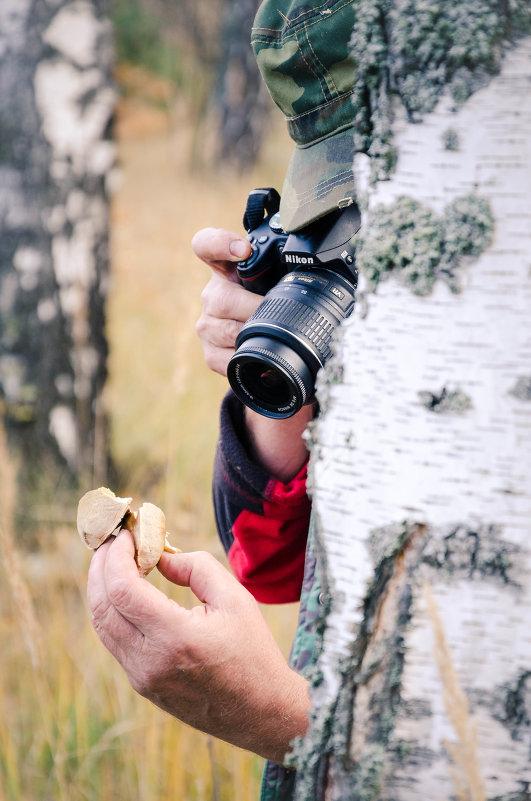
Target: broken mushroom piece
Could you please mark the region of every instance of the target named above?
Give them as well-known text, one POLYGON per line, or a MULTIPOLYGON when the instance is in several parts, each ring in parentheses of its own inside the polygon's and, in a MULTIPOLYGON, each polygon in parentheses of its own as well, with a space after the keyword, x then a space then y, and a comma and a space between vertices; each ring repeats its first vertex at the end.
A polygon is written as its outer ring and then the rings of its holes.
POLYGON ((157 564, 164 550, 166 535, 166 523, 165 516, 161 509, 150 503, 144 503, 136 514, 134 523, 131 529, 135 544, 135 557, 141 576, 146 576, 157 564))
POLYGON ((160 508, 146 501, 132 517, 132 525, 127 525, 133 536, 135 545, 135 559, 137 563, 140 575, 144 577, 157 565, 163 552, 179 553, 180 549, 176 548, 170 544, 167 538, 165 515, 160 508))
POLYGON ((85 493, 78 503, 77 525, 79 534, 89 548, 96 549, 121 528, 127 528, 133 535, 135 546, 135 558, 141 576, 146 576, 158 562, 163 551, 177 553, 181 551, 168 543, 165 516, 161 509, 150 503, 144 503, 136 513, 130 509, 131 498, 119 498, 110 490, 104 487, 85 493))
POLYGON ((130 504, 133 498, 118 498, 109 488, 101 487, 87 492, 80 500, 78 504, 77 523, 78 532, 88 548, 93 549, 97 548, 120 527, 121 523, 130 511, 130 504))

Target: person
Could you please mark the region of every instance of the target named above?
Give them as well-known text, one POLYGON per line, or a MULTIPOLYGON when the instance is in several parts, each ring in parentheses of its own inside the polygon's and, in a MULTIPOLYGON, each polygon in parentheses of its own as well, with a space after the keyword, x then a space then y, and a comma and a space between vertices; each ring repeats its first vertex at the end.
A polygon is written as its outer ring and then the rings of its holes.
MULTIPOLYGON (((219 531, 235 576, 207 553, 163 554, 158 567, 167 580, 191 589, 203 605, 185 611, 137 574, 131 537, 126 531, 96 550, 89 573, 88 596, 93 624, 102 641, 123 667, 134 689, 182 721, 267 758, 262 801, 290 798, 297 774, 282 767, 295 739, 306 732, 311 708, 308 682, 303 673, 317 659, 315 627, 326 597, 314 548, 313 525, 305 485, 308 456, 302 433, 316 410, 310 405, 288 420, 271 420, 242 407, 230 391, 222 404, 219 442, 214 469, 214 502, 219 531), (300 616, 289 665, 284 659, 262 617, 257 601, 281 602, 300 598, 300 616)), ((251 37, 259 67, 274 100, 284 113, 295 148, 282 190, 281 221, 286 232, 298 229, 355 199, 352 95, 355 71, 348 44, 355 21, 354 0, 264 0, 257 13, 251 37)), ((241 234, 208 227, 198 232, 191 243, 195 254, 213 270, 202 296, 203 311, 197 326, 208 367, 224 374, 239 328, 262 300, 238 285, 234 264, 250 253, 250 243, 241 234)))

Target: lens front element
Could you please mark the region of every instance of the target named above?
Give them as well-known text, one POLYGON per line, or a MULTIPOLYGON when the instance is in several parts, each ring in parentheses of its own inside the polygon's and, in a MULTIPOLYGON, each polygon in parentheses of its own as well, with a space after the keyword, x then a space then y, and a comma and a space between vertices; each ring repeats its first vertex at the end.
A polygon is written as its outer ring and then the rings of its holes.
POLYGON ((248 407, 266 416, 279 419, 290 417, 302 407, 313 391, 313 375, 301 357, 282 342, 267 337, 255 336, 246 340, 229 362, 227 374, 233 391, 248 407))

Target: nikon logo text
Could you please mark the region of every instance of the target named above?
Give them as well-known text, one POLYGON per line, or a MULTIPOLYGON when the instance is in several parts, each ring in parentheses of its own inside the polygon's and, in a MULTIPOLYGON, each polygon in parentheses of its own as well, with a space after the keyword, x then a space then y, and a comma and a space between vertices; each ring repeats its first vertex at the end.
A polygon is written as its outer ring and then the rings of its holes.
POLYGON ((296 255, 288 254, 284 254, 284 259, 285 263, 302 264, 302 265, 307 264, 315 264, 314 256, 307 256, 305 257, 296 255))

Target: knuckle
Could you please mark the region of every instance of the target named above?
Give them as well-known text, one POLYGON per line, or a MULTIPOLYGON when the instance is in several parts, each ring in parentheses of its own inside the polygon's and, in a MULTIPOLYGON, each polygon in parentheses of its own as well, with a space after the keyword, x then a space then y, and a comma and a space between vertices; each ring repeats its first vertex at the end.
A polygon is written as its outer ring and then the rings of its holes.
POLYGON ((203 289, 200 295, 200 299, 202 307, 206 312, 211 305, 212 295, 212 291, 211 282, 209 282, 203 289))
POLYGON ((107 587, 107 594, 110 602, 117 610, 126 610, 130 604, 131 596, 131 589, 129 583, 120 577, 110 580, 107 587))
POLYGON ((235 305, 234 300, 234 287, 237 285, 233 285, 227 282, 225 286, 221 286, 218 290, 215 305, 218 317, 225 319, 231 319, 235 305))
POLYGON ((204 357, 206 365, 210 370, 217 371, 218 363, 216 352, 209 348, 204 350, 204 357))
POLYGON ((206 316, 202 314, 197 321, 195 326, 196 332, 201 340, 202 336, 203 337, 207 329, 206 316))
POLYGON ((241 330, 243 326, 243 324, 235 320, 226 320, 225 323, 224 329, 226 346, 229 347, 234 348, 237 337, 241 330))

